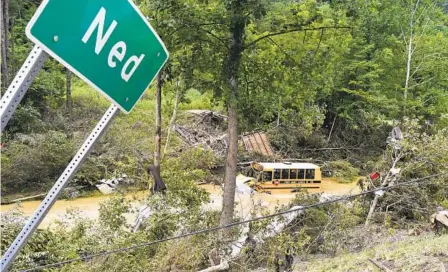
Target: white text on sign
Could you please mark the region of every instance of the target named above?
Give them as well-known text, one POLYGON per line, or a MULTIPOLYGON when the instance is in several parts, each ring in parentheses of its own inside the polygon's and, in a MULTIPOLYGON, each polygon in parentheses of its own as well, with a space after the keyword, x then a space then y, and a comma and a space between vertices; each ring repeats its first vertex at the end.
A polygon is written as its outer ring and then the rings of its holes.
MULTIPOLYGON (((82 38, 82 42, 87 43, 90 38, 95 30, 96 29, 97 31, 95 47, 95 53, 99 55, 118 23, 114 19, 106 31, 103 36, 104 25, 106 14, 106 10, 102 6, 101 8, 82 38)), ((135 55, 130 56, 124 64, 121 71, 121 78, 127 82, 128 82, 131 77, 145 56, 146 55, 142 54, 138 57, 135 55), (131 69, 129 66, 132 64, 131 69)), ((112 48, 108 56, 108 65, 112 68, 116 67, 116 60, 122 62, 125 56, 126 52, 126 43, 122 41, 118 41, 112 48)))

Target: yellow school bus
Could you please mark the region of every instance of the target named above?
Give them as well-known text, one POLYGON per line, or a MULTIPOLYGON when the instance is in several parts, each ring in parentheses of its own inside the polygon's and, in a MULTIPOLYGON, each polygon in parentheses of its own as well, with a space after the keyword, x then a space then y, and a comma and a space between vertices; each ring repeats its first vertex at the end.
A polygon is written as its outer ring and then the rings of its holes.
POLYGON ((254 186, 259 189, 285 189, 308 188, 320 188, 321 186, 322 176, 320 167, 311 163, 295 163, 284 162, 280 163, 252 163, 252 169, 256 171, 254 186))

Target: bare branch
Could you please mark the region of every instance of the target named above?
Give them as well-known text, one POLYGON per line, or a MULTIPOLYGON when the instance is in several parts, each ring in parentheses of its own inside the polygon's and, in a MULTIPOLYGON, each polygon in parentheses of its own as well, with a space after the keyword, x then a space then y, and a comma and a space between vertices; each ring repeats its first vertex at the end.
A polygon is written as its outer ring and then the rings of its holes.
POLYGON ((314 54, 313 58, 314 60, 316 56, 320 47, 320 46, 322 39, 325 29, 322 29, 320 34, 319 41, 314 54))
POLYGON ((304 31, 315 31, 325 29, 351 29, 351 27, 335 26, 331 26, 333 27, 326 27, 308 28, 304 28, 300 27, 295 29, 290 29, 277 32, 271 33, 268 34, 258 38, 251 42, 245 45, 244 48, 245 49, 252 46, 260 41, 261 41, 267 38, 285 34, 290 33, 304 31))
POLYGON ((418 8, 420 1, 421 0, 417 0, 415 7, 415 8, 412 13, 412 18, 414 16, 418 8))
POLYGON ((298 65, 294 58, 286 52, 270 37, 267 38, 281 51, 281 52, 291 60, 294 64, 298 66, 298 65))
POLYGON ((228 47, 226 41, 223 40, 223 39, 212 32, 208 30, 204 29, 200 27, 197 28, 197 29, 207 33, 216 39, 223 44, 223 46, 227 48, 228 47))
POLYGON ((406 36, 406 35, 401 27, 401 30, 403 37, 404 42, 406 47, 408 47, 406 36))
POLYGON ((411 78, 418 72, 422 70, 421 68, 423 65, 423 63, 420 63, 415 69, 411 75, 410 76, 411 78))
POLYGON ((423 81, 419 83, 417 83, 409 87, 409 89, 411 89, 420 85, 426 84, 427 83, 435 78, 435 76, 429 78, 428 79, 423 81))

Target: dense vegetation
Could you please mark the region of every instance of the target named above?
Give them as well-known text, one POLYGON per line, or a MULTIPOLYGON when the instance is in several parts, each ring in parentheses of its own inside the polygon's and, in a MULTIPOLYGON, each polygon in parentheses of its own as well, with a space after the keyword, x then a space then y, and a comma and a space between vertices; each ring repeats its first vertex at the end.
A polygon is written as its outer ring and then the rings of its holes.
MULTIPOLYGON (((355 176, 376 171, 387 173, 392 167, 402 169, 396 182, 448 172, 448 10, 445 1, 410 0, 290 1, 234 0, 214 1, 176 0, 137 0, 137 4, 164 41, 170 53, 170 59, 134 111, 128 115, 120 114, 72 181, 70 186, 82 186, 88 192, 98 180, 126 174, 134 180, 136 189, 147 188, 151 181, 141 163, 156 160, 168 189, 165 195, 154 195, 146 202, 156 211, 141 231, 131 233, 122 214, 132 211, 128 202, 118 194, 102 205, 97 222, 79 219, 71 229, 63 221, 58 229, 39 231, 23 251, 14 267, 19 269, 77 257, 234 221, 234 186, 238 158, 254 158, 255 154, 245 154, 238 146, 238 133, 261 129, 266 130, 279 157, 324 161, 347 182, 355 176), (178 122, 185 121, 184 109, 211 109, 228 115, 228 152, 224 159, 198 147, 185 149, 180 139, 172 135, 167 151, 157 156, 166 141, 170 118, 179 102, 178 122), (225 185, 223 213, 202 211, 201 204, 208 200, 208 195, 194 184, 199 181, 218 181, 225 185), (399 148, 386 141, 391 129, 400 126, 404 138, 399 148), (224 182, 211 168, 225 164, 224 182), (161 132, 154 120, 159 113, 162 117, 161 132), (156 94, 162 92, 160 107, 156 94)), ((46 192, 58 177, 109 104, 106 100, 54 60, 47 60, 2 136, 1 177, 1 195, 5 198, 46 192)), ((366 219, 373 195, 351 201, 310 210, 279 235, 266 240, 264 245, 249 247, 230 265, 236 271, 260 267, 274 268, 279 265, 278 253, 286 253, 305 258, 310 254, 323 253, 332 256, 362 248, 367 244, 356 230, 366 219)), ((213 232, 106 257, 95 258, 89 263, 75 263, 65 267, 63 271, 150 271, 199 270, 209 266, 208 253, 220 245, 223 237, 213 232)), ((424 223, 437 206, 448 208, 448 179, 447 175, 434 178, 424 184, 404 187, 385 194, 379 201, 373 221, 387 228, 404 228, 424 223)), ((32 47, 24 32, 27 23, 39 4, 38 0, 2 0, 2 95, 32 47)), ((12 221, 2 226, 2 253, 20 230, 21 222, 12 221)), ((299 193, 294 205, 314 204, 319 197, 299 193)), ((254 235, 263 231, 269 220, 251 225, 254 235)), ((72 211, 70 216, 77 218, 77 211, 72 211)))

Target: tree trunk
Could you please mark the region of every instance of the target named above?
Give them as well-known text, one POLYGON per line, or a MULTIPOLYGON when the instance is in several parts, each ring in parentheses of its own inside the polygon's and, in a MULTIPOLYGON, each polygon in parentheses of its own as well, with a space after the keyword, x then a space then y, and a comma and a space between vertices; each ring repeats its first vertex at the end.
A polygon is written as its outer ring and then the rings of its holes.
POLYGON ((155 124, 156 128, 155 135, 154 159, 154 164, 160 171, 160 165, 161 143, 161 124, 162 120, 161 113, 161 102, 162 80, 162 72, 160 71, 156 77, 156 98, 155 119, 155 124))
POLYGON ((404 118, 406 115, 407 101, 409 85, 410 78, 410 74, 412 57, 412 43, 413 39, 412 24, 412 20, 411 23, 411 29, 407 51, 407 63, 406 72, 405 85, 403 97, 404 99, 404 118))
POLYGON ((16 67, 15 48, 15 42, 14 44, 15 38, 15 34, 14 29, 15 21, 12 19, 9 26, 10 28, 10 36, 9 40, 12 41, 9 45, 10 47, 10 54, 8 54, 8 57, 10 61, 10 64, 9 71, 13 78, 14 77, 17 71, 16 67))
POLYGON ((8 53, 9 47, 9 36, 8 32, 9 28, 9 0, 0 0, 1 10, 1 72, 2 90, 6 90, 8 86, 9 82, 9 51, 8 53))
MULTIPOLYGON (((225 175, 224 186, 223 205, 220 220, 220 225, 226 225, 231 223, 233 219, 234 207, 235 195, 236 181, 237 159, 238 144, 237 119, 237 107, 236 103, 228 105, 228 128, 227 133, 229 141, 227 152, 225 175)), ((230 238, 231 236, 231 228, 227 228, 224 232, 223 237, 230 238)))
POLYGON ((71 71, 66 68, 66 106, 67 113, 71 116, 72 112, 72 105, 71 88, 71 81, 72 75, 71 71))
MULTIPOLYGON (((238 99, 238 72, 242 53, 244 45, 243 42, 243 36, 246 23, 246 18, 243 12, 242 4, 246 1, 236 0, 230 3, 229 8, 232 15, 232 21, 229 29, 230 33, 229 43, 227 56, 224 61, 223 70, 228 86, 227 90, 228 128, 227 132, 229 144, 227 151, 225 176, 224 181, 224 188, 223 205, 220 220, 220 225, 225 225, 230 224, 233 220, 235 194, 237 162, 238 140, 237 97, 238 99)), ((226 228, 221 235, 227 239, 231 239, 231 228, 226 228)))
MULTIPOLYGON (((379 199, 381 195, 376 193, 373 201, 370 207, 369 212, 366 219, 365 223, 365 227, 367 227, 369 224, 379 200, 379 199)), ((381 188, 383 188, 387 186, 390 182, 390 177, 392 173, 391 169, 395 169, 397 163, 401 158, 401 156, 397 156, 399 157, 395 158, 391 168, 388 172, 384 180, 381 185, 381 188)))
POLYGON ((404 91, 403 98, 404 99, 403 116, 406 117, 407 113, 407 102, 409 87, 409 83, 411 79, 411 73, 412 57, 415 50, 413 46, 414 36, 414 27, 416 22, 415 20, 415 16, 419 6, 421 0, 417 0, 415 4, 415 6, 411 12, 411 15, 409 23, 410 30, 409 35, 409 40, 407 44, 407 55, 406 74, 404 91))
POLYGON ((182 87, 178 86, 176 94, 174 107, 172 117, 171 117, 167 133, 166 143, 164 149, 162 157, 162 161, 165 156, 169 145, 171 133, 173 128, 174 124, 177 114, 178 108, 181 92, 181 88, 182 87))

